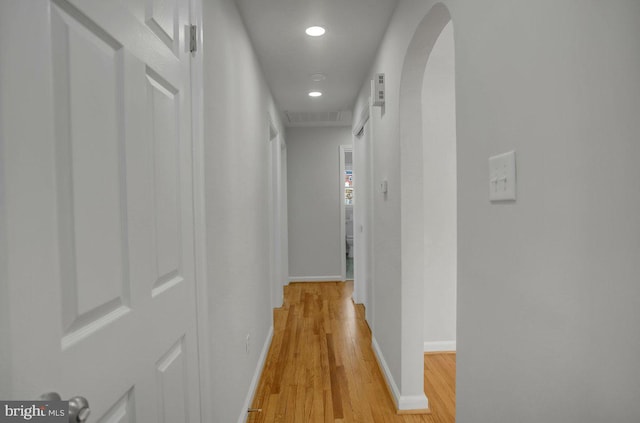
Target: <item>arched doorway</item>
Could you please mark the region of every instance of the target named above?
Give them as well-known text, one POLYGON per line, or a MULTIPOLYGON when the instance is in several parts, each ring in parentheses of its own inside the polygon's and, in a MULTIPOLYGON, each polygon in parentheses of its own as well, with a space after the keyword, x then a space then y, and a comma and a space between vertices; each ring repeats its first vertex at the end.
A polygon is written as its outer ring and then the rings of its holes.
POLYGON ((423 330, 424 352, 456 351, 456 303, 457 281, 457 183, 455 89, 455 67, 453 25, 450 21, 442 31, 433 48, 425 69, 422 91, 423 159, 424 241, 424 326, 423 330))
POLYGON ((402 335, 401 362, 402 397, 409 399, 406 404, 399 404, 400 409, 426 408, 428 403, 423 390, 423 362, 424 340, 425 242, 425 190, 424 177, 425 173, 423 123, 423 107, 422 96, 425 71, 436 42, 447 25, 452 25, 449 11, 441 2, 433 6, 419 25, 411 40, 403 63, 400 93, 400 149, 401 173, 401 260, 402 335))

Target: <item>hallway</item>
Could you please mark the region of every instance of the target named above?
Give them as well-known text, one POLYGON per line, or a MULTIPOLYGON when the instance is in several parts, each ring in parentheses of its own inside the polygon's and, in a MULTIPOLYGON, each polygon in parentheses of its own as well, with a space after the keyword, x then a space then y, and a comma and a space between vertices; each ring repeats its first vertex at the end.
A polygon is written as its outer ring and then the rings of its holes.
POLYGON ((640 0, 584 1, 340 0, 1 0, 0 5, 0 399, 31 404, 47 392, 89 401, 92 421, 198 423, 297 422, 449 422, 468 423, 640 423, 640 118, 640 0), (353 148, 354 285, 345 284, 343 218, 344 176, 340 171, 340 146, 353 148), (424 367, 445 389, 423 395, 424 367), (447 262, 452 283, 439 290, 438 264, 447 262), (427 395, 433 414, 398 416, 396 410, 427 409, 427 395), (424 355, 424 351, 456 351, 456 355, 424 355), (444 208, 445 184, 454 208, 444 208), (448 49, 438 49, 448 26, 448 49), (450 218, 445 222, 428 221, 438 214, 450 218), (264 410, 246 418, 249 406, 264 410), (306 32, 322 26, 324 34, 306 32))
POLYGON ((455 354, 425 354, 425 390, 430 401, 431 415, 396 415, 394 404, 385 386, 385 382, 371 347, 371 335, 364 317, 364 310, 351 301, 353 282, 328 282, 324 283, 293 283, 285 288, 285 299, 283 307, 275 310, 274 336, 252 407, 262 409, 262 413, 252 413, 248 419, 250 423, 293 422, 404 422, 451 423, 455 421, 455 354))

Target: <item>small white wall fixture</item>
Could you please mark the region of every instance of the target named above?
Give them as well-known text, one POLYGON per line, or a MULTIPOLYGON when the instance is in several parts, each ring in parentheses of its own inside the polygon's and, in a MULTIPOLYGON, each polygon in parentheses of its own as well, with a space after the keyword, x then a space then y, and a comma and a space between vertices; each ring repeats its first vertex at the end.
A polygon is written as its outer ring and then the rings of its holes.
POLYGON ((433 6, 419 25, 411 41, 403 62, 400 91, 400 137, 401 185, 401 299, 402 303, 401 328, 401 382, 396 403, 399 410, 428 408, 428 401, 423 388, 423 301, 424 217, 423 188, 423 152, 421 92, 426 64, 434 45, 443 29, 452 20, 449 11, 441 2, 433 6))

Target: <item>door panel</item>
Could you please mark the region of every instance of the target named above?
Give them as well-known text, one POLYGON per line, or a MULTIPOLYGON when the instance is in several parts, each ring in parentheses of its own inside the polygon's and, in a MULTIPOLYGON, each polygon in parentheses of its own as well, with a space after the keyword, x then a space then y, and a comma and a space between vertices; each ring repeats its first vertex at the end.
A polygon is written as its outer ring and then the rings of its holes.
POLYGON ((142 17, 141 2, 106 2, 102 0, 9 0, 0 4, 0 14, 11 17, 3 21, 2 35, 19 35, 26 21, 39 28, 21 40, 24 55, 9 48, 0 50, 0 118, 3 122, 1 156, 6 163, 0 187, 6 198, 6 217, 1 223, 7 244, 6 279, 1 282, 10 299, 9 311, 2 312, 10 321, 1 351, 7 351, 8 369, 6 377, 8 398, 34 399, 44 392, 57 391, 65 398, 83 394, 92 407, 92 422, 200 422, 194 267, 190 95, 190 54, 186 51, 183 27, 188 24, 189 4, 187 0, 146 1, 142 17), (23 86, 21 95, 5 86, 23 86))
POLYGON ((105 414, 102 418, 98 420, 98 423, 134 423, 135 421, 133 416, 135 408, 134 399, 132 390, 130 390, 115 403, 105 414))
POLYGON ((178 104, 177 91, 174 87, 162 80, 158 74, 147 68, 147 87, 148 109, 150 113, 150 119, 149 123, 153 138, 154 177, 153 190, 154 194, 155 250, 156 272, 153 290, 154 296, 180 282, 182 278, 180 270, 180 240, 179 187, 179 161, 178 104))
POLYGON ((182 338, 160 359, 156 367, 157 371, 157 379, 159 396, 158 401, 160 420, 163 423, 169 423, 183 420, 184 416, 188 416, 187 386, 185 378, 186 374, 186 367, 184 349, 184 338, 182 338))
POLYGON ((64 335, 61 345, 66 348, 127 312, 129 299, 128 252, 126 226, 126 194, 120 168, 124 130, 122 117, 123 93, 122 73, 123 69, 122 46, 77 12, 71 14, 54 4, 51 12, 53 56, 54 111, 56 124, 56 159, 59 251, 62 289, 62 304, 64 335))
POLYGON ((179 14, 178 2, 175 0, 146 0, 146 22, 149 27, 172 51, 177 52, 178 46, 178 36, 179 14))
POLYGON ((354 140, 354 183, 358 186, 357 198, 354 202, 354 229, 355 247, 354 274, 357 293, 360 300, 365 305, 366 319, 372 328, 374 324, 372 318, 373 314, 372 275, 372 247, 373 243, 371 226, 373 205, 372 204, 373 177, 372 172, 372 162, 371 137, 370 133, 371 121, 367 120, 364 125, 361 132, 354 140))

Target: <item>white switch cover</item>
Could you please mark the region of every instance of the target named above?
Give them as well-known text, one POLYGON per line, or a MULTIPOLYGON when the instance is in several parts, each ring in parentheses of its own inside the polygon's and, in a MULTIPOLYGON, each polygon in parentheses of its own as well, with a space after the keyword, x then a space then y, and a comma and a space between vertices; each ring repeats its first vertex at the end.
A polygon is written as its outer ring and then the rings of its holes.
POLYGON ((388 185, 387 180, 384 180, 380 183, 379 188, 380 193, 385 194, 387 193, 388 189, 388 185))
POLYGON ((516 179, 515 156, 515 151, 511 151, 506 153, 494 156, 489 158, 489 185, 490 193, 489 197, 490 201, 516 200, 516 179))

